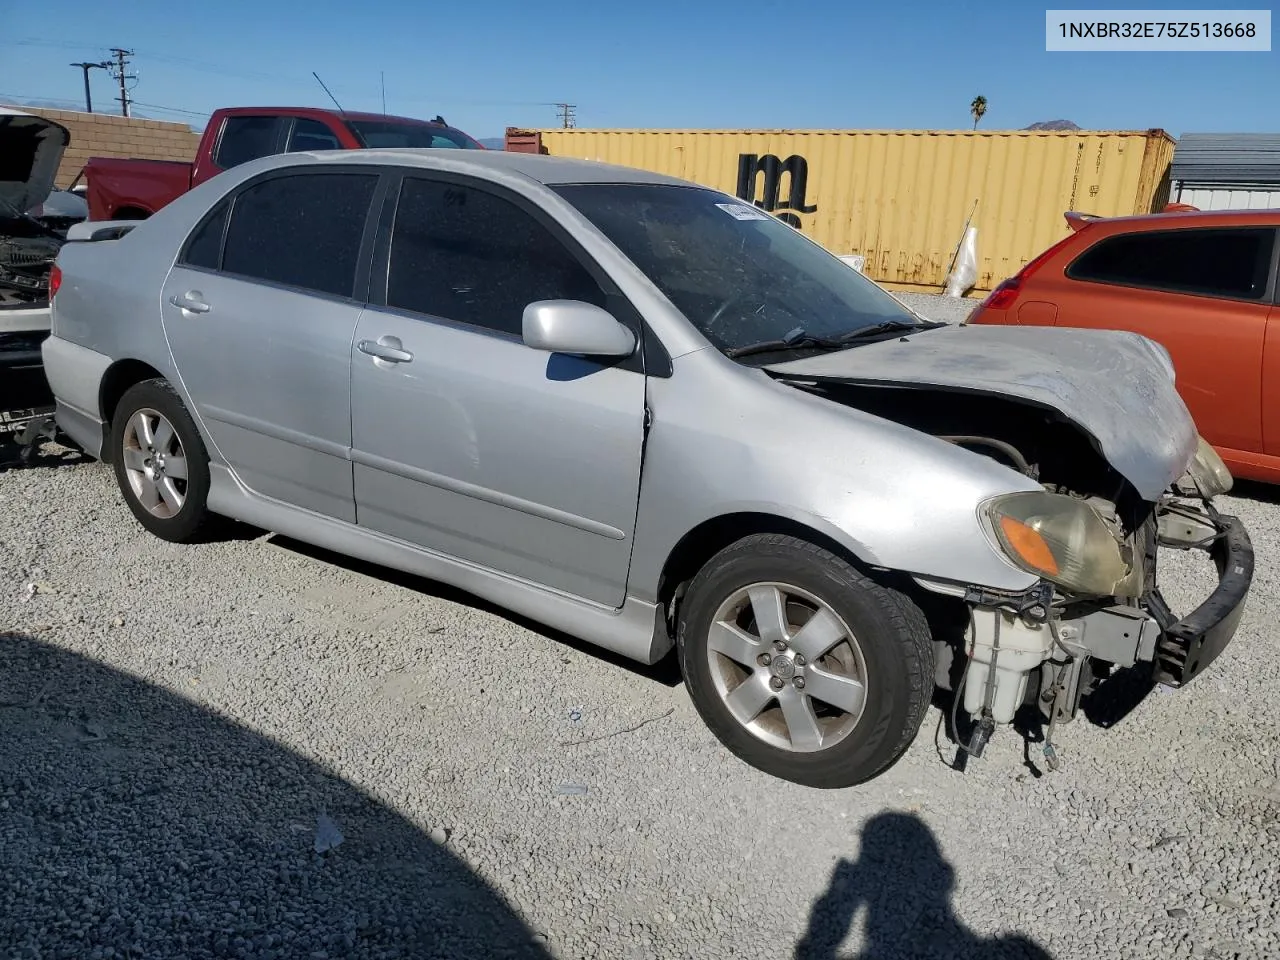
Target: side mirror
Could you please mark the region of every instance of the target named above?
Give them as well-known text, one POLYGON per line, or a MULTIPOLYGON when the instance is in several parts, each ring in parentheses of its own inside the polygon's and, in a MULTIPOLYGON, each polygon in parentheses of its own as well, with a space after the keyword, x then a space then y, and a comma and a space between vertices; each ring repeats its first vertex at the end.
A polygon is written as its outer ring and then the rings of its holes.
POLYGON ((546 300, 530 303, 523 312, 522 325, 523 342, 531 348, 548 352, 593 357, 610 357, 619 358, 631 355, 636 345, 635 334, 606 311, 592 304, 573 300, 546 300))

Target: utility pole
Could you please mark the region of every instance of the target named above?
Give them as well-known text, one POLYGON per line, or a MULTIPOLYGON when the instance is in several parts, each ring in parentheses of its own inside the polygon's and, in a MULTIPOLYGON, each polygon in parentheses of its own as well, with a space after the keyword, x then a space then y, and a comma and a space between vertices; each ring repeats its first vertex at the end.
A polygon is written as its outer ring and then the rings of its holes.
POLYGON ((89 76, 89 71, 94 68, 107 69, 112 65, 107 62, 99 62, 95 63, 85 62, 71 63, 70 66, 81 68, 84 76, 84 88, 86 107, 86 112, 93 113, 89 76))
POLYGON ((115 56, 117 72, 115 78, 119 84, 120 95, 117 99, 121 102, 121 115, 129 118, 129 101, 126 80, 131 79, 136 79, 136 75, 126 74, 127 58, 133 55, 133 51, 119 48, 112 48, 111 53, 115 56))
POLYGON ((556 105, 559 109, 563 128, 568 129, 576 126, 576 119, 574 113, 577 105, 566 103, 557 103, 556 105))

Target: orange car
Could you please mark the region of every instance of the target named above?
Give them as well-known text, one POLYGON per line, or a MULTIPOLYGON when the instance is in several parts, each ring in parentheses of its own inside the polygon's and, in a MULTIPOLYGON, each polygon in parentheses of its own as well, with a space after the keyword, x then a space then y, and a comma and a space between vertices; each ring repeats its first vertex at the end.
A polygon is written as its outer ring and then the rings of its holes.
POLYGON ((1134 217, 1102 218, 1066 213, 1072 232, 994 289, 966 322, 974 324, 1015 324, 1116 329, 1136 332, 1163 344, 1173 360, 1179 391, 1206 440, 1218 451, 1235 476, 1280 484, 1280 299, 1277 288, 1277 262, 1280 257, 1280 210, 1161 213, 1134 217))

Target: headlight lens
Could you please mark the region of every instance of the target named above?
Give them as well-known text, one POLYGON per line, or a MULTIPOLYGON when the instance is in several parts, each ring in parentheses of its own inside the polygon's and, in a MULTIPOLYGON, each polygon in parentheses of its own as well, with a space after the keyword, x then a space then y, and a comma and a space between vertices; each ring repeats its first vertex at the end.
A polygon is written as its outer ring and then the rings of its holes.
POLYGON ((1178 492, 1190 495, 1200 494, 1207 498, 1212 498, 1230 491, 1233 486, 1233 478, 1228 468, 1214 449, 1204 438, 1200 436, 1197 449, 1186 474, 1178 485, 1178 492))
POLYGON ((983 505, 1000 547, 1017 566, 1052 581, 1073 592, 1097 596, 1111 596, 1130 571, 1130 565, 1110 526, 1089 503, 1067 496, 1042 492, 1021 492, 995 498, 983 505))

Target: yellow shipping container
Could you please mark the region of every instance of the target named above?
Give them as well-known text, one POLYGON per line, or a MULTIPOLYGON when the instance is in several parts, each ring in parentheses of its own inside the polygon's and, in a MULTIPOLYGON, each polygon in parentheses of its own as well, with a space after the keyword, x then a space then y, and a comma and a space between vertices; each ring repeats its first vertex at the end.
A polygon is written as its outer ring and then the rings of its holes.
POLYGON ((1168 171, 1176 141, 1161 129, 1137 132, 1075 131, 643 130, 548 129, 537 132, 546 153, 630 166, 679 177, 747 198, 793 223, 836 255, 864 255, 865 274, 894 288, 927 291, 942 288, 971 212, 977 231, 979 273, 976 290, 988 290, 1068 232, 1062 213, 1073 210, 1110 217, 1161 210, 1168 197, 1168 171))

